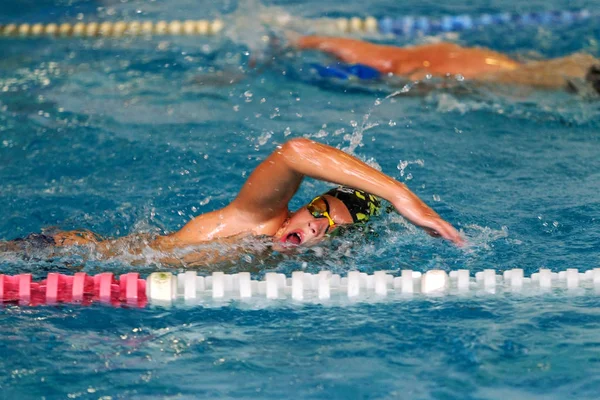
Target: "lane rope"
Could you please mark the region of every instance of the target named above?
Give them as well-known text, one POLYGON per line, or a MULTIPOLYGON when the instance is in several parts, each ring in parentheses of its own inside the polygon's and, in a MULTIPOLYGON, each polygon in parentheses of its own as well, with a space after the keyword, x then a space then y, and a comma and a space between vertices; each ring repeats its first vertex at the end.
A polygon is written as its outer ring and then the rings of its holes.
POLYGON ((262 280, 252 279, 249 272, 230 274, 215 272, 207 276, 199 276, 196 271, 188 271, 177 275, 169 272, 153 272, 145 279, 141 279, 138 273, 129 273, 118 276, 108 272, 92 276, 80 271, 73 276, 50 272, 44 280, 34 281, 31 274, 0 275, 0 303, 11 303, 23 306, 52 305, 63 303, 78 303, 84 305, 99 303, 120 307, 142 308, 150 304, 162 306, 180 303, 191 304, 225 303, 231 300, 247 301, 257 299, 320 302, 338 299, 358 301, 375 298, 379 299, 411 296, 451 296, 482 292, 491 294, 544 292, 555 290, 577 291, 593 289, 594 295, 600 295, 600 267, 581 272, 574 268, 558 272, 543 268, 526 278, 523 269, 511 269, 498 274, 496 270, 488 269, 478 272, 473 276, 465 269, 448 272, 436 269, 425 272, 402 270, 397 277, 382 270, 370 274, 350 270, 345 277, 325 270, 314 274, 298 271, 292 273, 289 277, 281 273, 267 272, 262 280))
MULTIPOLYGON (((504 13, 492 14, 443 16, 439 18, 420 16, 383 17, 378 19, 372 16, 365 17, 308 19, 304 20, 294 19, 288 15, 270 16, 266 15, 261 18, 263 23, 278 27, 299 26, 312 33, 329 34, 351 34, 397 36, 429 35, 438 33, 459 32, 493 26, 513 25, 517 27, 566 25, 587 20, 599 16, 586 9, 571 11, 547 11, 518 14, 504 13)), ((63 38, 147 36, 206 36, 219 34, 227 25, 222 19, 210 20, 137 21, 98 22, 54 23, 11 23, 0 25, 0 37, 36 38, 41 37, 63 38)))

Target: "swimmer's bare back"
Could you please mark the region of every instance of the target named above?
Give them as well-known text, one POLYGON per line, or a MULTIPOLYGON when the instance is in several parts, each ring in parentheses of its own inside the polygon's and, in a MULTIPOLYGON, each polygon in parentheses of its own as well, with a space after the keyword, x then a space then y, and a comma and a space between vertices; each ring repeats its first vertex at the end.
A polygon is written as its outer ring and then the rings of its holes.
MULTIPOLYGON (((147 234, 133 234, 128 236, 112 239, 105 239, 90 231, 80 230, 74 231, 60 231, 50 236, 54 241, 54 245, 58 247, 83 246, 88 247, 100 258, 107 259, 126 254, 129 258, 141 255, 149 250, 155 252, 156 260, 165 266, 174 267, 205 267, 229 261, 237 260, 242 253, 249 250, 243 246, 244 239, 248 238, 247 234, 226 238, 221 238, 206 242, 201 246, 189 247, 184 251, 179 251, 182 246, 167 236, 155 236, 147 234)), ((132 262, 133 266, 137 262, 132 262)))
POLYGON ((533 61, 524 63, 517 69, 484 74, 477 79, 481 81, 519 85, 545 89, 561 89, 567 87, 571 81, 575 79, 584 80, 591 69, 595 65, 599 65, 600 61, 589 54, 581 53, 575 53, 568 56, 564 57, 540 61, 533 61))
POLYGON ((415 80, 422 79, 429 74, 440 77, 459 74, 468 79, 476 81, 504 83, 551 89, 565 88, 571 79, 584 79, 593 65, 600 64, 599 60, 588 54, 578 53, 566 57, 548 60, 521 63, 503 54, 488 49, 476 47, 464 47, 451 43, 440 43, 406 47, 380 45, 354 39, 317 36, 305 36, 296 40, 295 46, 301 49, 314 49, 330 54, 347 63, 359 63, 372 67, 385 74, 389 73, 415 80))

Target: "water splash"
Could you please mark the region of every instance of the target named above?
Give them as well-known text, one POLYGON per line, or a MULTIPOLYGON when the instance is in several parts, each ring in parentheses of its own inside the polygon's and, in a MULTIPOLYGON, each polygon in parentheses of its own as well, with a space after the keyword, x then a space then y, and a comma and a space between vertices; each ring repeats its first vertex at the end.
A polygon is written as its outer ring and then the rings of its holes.
MULTIPOLYGON (((424 160, 420 159, 418 159, 413 161, 405 160, 400 160, 397 166, 397 168, 400 172, 400 177, 404 177, 406 168, 410 165, 418 165, 422 167, 424 167, 424 160)), ((410 172, 406 176, 405 180, 411 180, 413 176, 410 172)))
POLYGON ((224 17, 226 23, 225 25, 224 36, 237 44, 241 44, 246 46, 250 52, 249 55, 256 61, 261 62, 266 61, 271 51, 271 41, 273 37, 282 37, 282 35, 276 34, 274 25, 268 23, 269 21, 290 19, 290 15, 281 8, 273 6, 266 6, 257 0, 244 0, 239 2, 236 11, 224 17))
POLYGON ((352 120, 350 124, 353 129, 351 133, 344 135, 343 139, 349 142, 349 145, 347 147, 343 147, 342 150, 350 154, 354 154, 355 150, 359 147, 363 146, 364 131, 365 132, 380 125, 380 122, 375 122, 369 121, 375 107, 379 106, 381 102, 378 98, 374 103, 364 115, 360 124, 356 121, 352 120))
POLYGON ((474 224, 464 226, 468 232, 468 243, 464 251, 468 254, 476 253, 482 250, 487 251, 491 250, 492 246, 491 243, 504 238, 508 238, 509 234, 508 231, 508 227, 502 225, 501 229, 495 229, 485 226, 481 226, 474 224))

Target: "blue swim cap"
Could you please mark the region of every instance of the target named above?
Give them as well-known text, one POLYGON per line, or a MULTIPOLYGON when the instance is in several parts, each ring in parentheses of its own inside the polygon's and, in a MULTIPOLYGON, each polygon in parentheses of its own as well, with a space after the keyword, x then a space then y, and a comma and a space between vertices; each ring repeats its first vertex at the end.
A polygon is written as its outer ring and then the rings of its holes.
POLYGON ((310 66, 317 71, 318 75, 324 78, 335 78, 344 80, 348 80, 354 77, 363 80, 371 80, 378 79, 382 76, 379 71, 371 67, 361 64, 348 64, 338 63, 334 65, 325 66, 315 63, 310 64, 310 66))

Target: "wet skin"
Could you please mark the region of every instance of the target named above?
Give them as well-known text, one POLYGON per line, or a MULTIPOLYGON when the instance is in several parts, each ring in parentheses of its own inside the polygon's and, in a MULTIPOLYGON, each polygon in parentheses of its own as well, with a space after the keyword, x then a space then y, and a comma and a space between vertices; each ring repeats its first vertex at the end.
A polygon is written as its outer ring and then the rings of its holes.
POLYGON ((461 75, 466 79, 478 82, 499 83, 533 87, 543 89, 556 89, 567 88, 572 80, 589 80, 589 71, 595 65, 600 65, 600 61, 589 54, 576 53, 563 57, 540 61, 522 62, 517 61, 504 54, 488 49, 477 47, 465 47, 452 43, 439 43, 405 47, 381 45, 354 39, 322 36, 304 36, 292 41, 292 45, 299 49, 316 50, 329 54, 346 63, 357 63, 369 66, 384 74, 392 74, 412 80, 421 80, 428 76, 439 77, 461 75))

